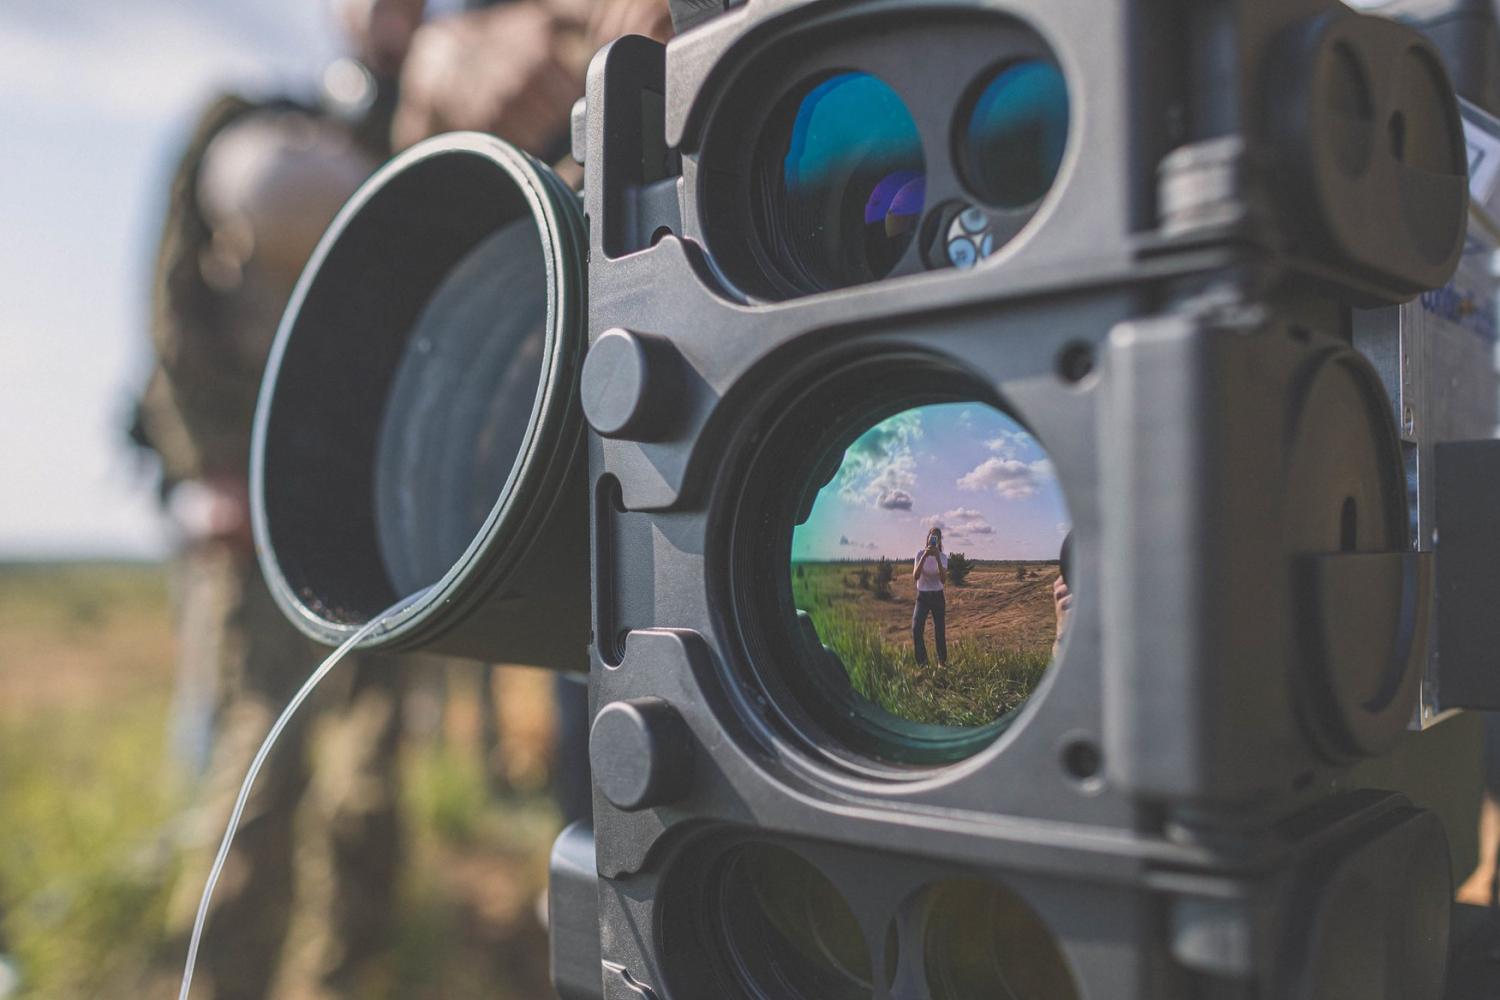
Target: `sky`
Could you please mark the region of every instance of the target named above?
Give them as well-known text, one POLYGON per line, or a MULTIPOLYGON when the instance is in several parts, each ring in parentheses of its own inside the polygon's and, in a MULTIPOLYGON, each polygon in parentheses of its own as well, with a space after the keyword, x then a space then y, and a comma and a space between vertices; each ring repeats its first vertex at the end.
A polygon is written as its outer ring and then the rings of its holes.
POLYGON ((147 297, 151 259, 170 166, 199 106, 230 84, 254 92, 309 93, 321 69, 338 51, 327 0, 2 0, 0 7, 0 262, 0 559, 151 557, 163 554, 167 543, 152 498, 153 473, 123 443, 130 401, 148 371, 147 297))
POLYGON ((847 448, 838 472, 820 492, 806 522, 793 531, 793 560, 914 559, 932 526, 942 527, 945 551, 961 552, 973 559, 1056 560, 1070 519, 1050 461, 1040 443, 1010 417, 980 402, 923 406, 892 416, 868 430, 847 448))

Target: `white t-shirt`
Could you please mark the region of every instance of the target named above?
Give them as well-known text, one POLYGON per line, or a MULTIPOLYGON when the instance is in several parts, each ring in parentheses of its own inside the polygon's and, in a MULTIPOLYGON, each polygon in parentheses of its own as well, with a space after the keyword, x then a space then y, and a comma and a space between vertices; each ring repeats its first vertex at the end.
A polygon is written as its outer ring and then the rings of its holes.
POLYGON ((936 558, 927 558, 923 562, 926 552, 925 548, 918 551, 914 561, 914 569, 920 565, 921 571, 917 581, 917 591, 922 592, 942 591, 944 588, 939 570, 939 562, 945 571, 948 565, 948 556, 946 552, 940 552, 936 558))

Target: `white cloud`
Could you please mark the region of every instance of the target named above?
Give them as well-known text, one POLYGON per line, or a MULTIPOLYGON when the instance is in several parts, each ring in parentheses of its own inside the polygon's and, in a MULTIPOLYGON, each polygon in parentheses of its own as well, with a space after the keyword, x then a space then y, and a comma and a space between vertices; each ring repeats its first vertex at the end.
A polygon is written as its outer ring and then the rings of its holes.
POLYGON ((935 527, 943 530, 945 534, 945 541, 971 541, 978 537, 994 535, 995 529, 980 510, 972 508, 958 507, 938 515, 933 515, 923 519, 923 525, 929 530, 935 527))
POLYGON ((886 510, 892 510, 911 511, 913 506, 913 496, 904 489, 895 489, 882 494, 877 501, 877 506, 886 510))
POLYGON ((957 484, 961 489, 976 491, 992 489, 1003 498, 1010 500, 1022 500, 1036 495, 1042 483, 1052 477, 1052 466, 1048 460, 1042 459, 1029 463, 1013 458, 989 458, 958 479, 957 484))
POLYGON ((1003 430, 995 437, 983 442, 986 448, 1006 458, 1019 458, 1023 452, 1036 447, 1035 439, 1025 431, 1019 430, 1003 430))
POLYGON ((907 411, 883 421, 860 436, 846 451, 839 470, 837 482, 841 498, 856 505, 899 511, 911 509, 911 493, 917 482, 916 470, 917 458, 912 445, 922 437, 921 417, 917 411, 907 411))

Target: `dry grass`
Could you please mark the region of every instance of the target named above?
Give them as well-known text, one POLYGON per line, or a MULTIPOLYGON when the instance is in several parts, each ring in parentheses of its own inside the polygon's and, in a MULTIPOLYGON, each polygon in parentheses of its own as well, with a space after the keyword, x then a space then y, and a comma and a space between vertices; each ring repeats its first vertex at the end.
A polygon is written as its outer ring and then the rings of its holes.
POLYGON ((930 665, 916 665, 910 632, 915 590, 908 563, 897 563, 889 599, 864 586, 863 573, 874 581, 876 563, 797 563, 793 570, 793 594, 796 605, 809 613, 821 641, 838 656, 857 691, 891 713, 916 722, 966 726, 985 724, 1020 705, 1034 690, 1049 663, 1056 624, 1051 588, 1058 574, 1057 563, 977 562, 964 587, 949 586, 946 590, 948 666, 937 666, 930 621, 925 635, 930 665))

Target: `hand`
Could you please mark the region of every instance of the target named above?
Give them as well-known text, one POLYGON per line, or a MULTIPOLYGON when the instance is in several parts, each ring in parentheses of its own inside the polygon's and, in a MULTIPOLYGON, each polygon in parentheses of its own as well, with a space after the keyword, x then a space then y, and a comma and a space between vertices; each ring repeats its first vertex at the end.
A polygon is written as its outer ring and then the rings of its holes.
POLYGON ((1065 631, 1067 619, 1071 611, 1074 599, 1070 589, 1061 575, 1053 582, 1053 595, 1056 617, 1056 634, 1059 639, 1065 631))
POLYGON ((1490 906, 1492 901, 1492 890, 1495 877, 1495 869, 1493 865, 1480 865, 1458 889, 1455 894, 1455 901, 1462 904, 1485 907, 1490 906))
POLYGON ((593 4, 588 26, 588 34, 592 47, 596 49, 619 37, 630 34, 642 35, 664 43, 671 38, 673 31, 669 6, 666 0, 599 0, 593 4))
POLYGON ((392 128, 393 144, 398 150, 439 132, 468 129, 492 133, 537 154, 567 130, 572 105, 583 93, 586 64, 570 54, 577 51, 577 29, 535 0, 519 1, 430 22, 417 31, 401 77, 401 97, 392 128))

